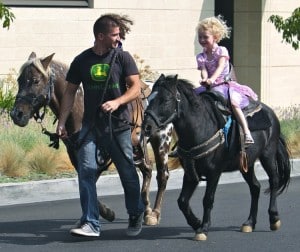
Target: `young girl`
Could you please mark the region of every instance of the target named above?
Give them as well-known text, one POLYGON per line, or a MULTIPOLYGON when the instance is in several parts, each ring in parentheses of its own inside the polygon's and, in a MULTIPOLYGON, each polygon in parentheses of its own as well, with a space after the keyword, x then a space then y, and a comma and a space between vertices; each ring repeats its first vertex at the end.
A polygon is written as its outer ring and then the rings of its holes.
POLYGON ((198 69, 200 70, 201 74, 200 87, 196 88, 196 92, 200 93, 208 89, 219 92, 228 100, 228 90, 229 92, 232 109, 238 121, 243 129, 245 137, 245 144, 247 145, 255 143, 252 137, 245 117, 241 110, 249 104, 249 97, 257 101, 257 96, 252 89, 245 85, 241 85, 234 81, 225 81, 229 75, 230 69, 228 50, 225 47, 217 45, 222 39, 230 37, 230 29, 222 19, 220 15, 217 17, 212 17, 201 20, 197 27, 198 41, 203 48, 203 52, 198 54, 196 57, 198 69))

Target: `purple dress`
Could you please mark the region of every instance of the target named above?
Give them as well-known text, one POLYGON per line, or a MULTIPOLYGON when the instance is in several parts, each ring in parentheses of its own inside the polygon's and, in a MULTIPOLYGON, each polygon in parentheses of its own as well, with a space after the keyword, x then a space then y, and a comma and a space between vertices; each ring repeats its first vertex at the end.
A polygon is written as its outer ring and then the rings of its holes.
MULTIPOLYGON (((228 100, 228 88, 229 90, 230 98, 232 104, 241 108, 242 109, 247 106, 248 106, 249 102, 249 97, 257 101, 257 96, 255 92, 249 87, 245 85, 242 85, 234 81, 229 81, 224 84, 224 79, 228 76, 230 71, 229 58, 228 50, 225 47, 219 46, 215 48, 212 60, 208 60, 206 52, 204 51, 196 56, 197 64, 198 69, 201 70, 204 66, 207 70, 209 79, 218 67, 218 61, 220 57, 225 57, 226 61, 225 66, 221 74, 211 86, 211 90, 216 91, 220 93, 228 100)), ((197 94, 198 94, 207 90, 204 86, 201 86, 195 89, 197 94)))

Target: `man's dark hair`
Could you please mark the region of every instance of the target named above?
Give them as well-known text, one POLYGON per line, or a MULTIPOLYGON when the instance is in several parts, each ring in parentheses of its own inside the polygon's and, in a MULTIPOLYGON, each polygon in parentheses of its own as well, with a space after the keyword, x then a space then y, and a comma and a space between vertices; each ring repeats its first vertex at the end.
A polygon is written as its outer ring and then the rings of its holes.
POLYGON ((118 27, 120 28, 120 38, 125 41, 125 35, 131 31, 130 26, 131 25, 133 25, 133 21, 126 15, 110 14, 104 14, 98 18, 94 24, 93 30, 95 38, 96 38, 99 33, 107 34, 109 33, 111 28, 118 27))

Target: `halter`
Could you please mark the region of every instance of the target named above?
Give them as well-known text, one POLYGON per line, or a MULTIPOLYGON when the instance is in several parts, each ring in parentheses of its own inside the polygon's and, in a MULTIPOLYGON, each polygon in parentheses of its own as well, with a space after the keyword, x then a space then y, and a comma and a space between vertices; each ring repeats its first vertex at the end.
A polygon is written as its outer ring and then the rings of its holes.
MULTIPOLYGON (((180 108, 181 96, 177 89, 176 87, 176 90, 175 99, 176 103, 176 107, 174 111, 170 116, 170 117, 163 122, 162 123, 156 114, 150 109, 146 109, 148 110, 143 114, 146 116, 150 116, 159 130, 166 127, 168 124, 172 123, 175 118, 179 118, 180 116, 180 108)), ((169 90, 172 94, 173 94, 173 92, 169 90)), ((153 96, 152 99, 154 98, 153 96)))
MULTIPOLYGON (((43 125, 42 122, 45 116, 46 112, 46 108, 49 104, 51 100, 53 92, 54 92, 54 74, 49 72, 48 77, 48 81, 46 85, 47 90, 46 95, 32 95, 34 94, 21 95, 17 94, 16 99, 23 100, 32 106, 34 110, 33 119, 34 117, 35 121, 41 125, 42 133, 50 137, 50 142, 49 147, 54 147, 52 148, 58 149, 59 147, 59 138, 57 134, 49 132, 43 125), (40 111, 41 107, 43 107, 43 111, 41 114, 40 111), (37 106, 41 104, 43 106, 37 106)), ((57 119, 55 119, 53 123, 54 124, 55 123, 57 119)))
POLYGON ((53 78, 54 80, 54 74, 50 73, 48 77, 49 77, 48 80, 46 87, 47 87, 46 97, 45 95, 37 95, 39 96, 32 94, 22 95, 18 94, 15 98, 19 100, 23 100, 27 103, 31 105, 34 109, 34 114, 33 116, 36 121, 42 121, 45 115, 46 111, 46 106, 49 105, 54 88, 54 83, 53 78), (41 115, 40 112, 40 108, 35 109, 37 108, 36 107, 41 104, 42 104, 43 109, 43 113, 41 115))

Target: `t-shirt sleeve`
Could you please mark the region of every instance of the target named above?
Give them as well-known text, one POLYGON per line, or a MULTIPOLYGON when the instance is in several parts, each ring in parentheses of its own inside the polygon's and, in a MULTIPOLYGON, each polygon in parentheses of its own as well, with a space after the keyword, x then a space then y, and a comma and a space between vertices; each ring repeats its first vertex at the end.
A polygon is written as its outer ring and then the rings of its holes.
POLYGON ((66 76, 66 81, 67 81, 71 83, 76 85, 80 85, 81 81, 82 81, 80 73, 80 66, 78 58, 76 57, 72 62, 66 76))
POLYGON ((121 60, 123 67, 125 77, 127 77, 131 75, 138 75, 139 73, 139 71, 137 67, 136 63, 131 55, 127 51, 123 51, 121 56, 121 60))

